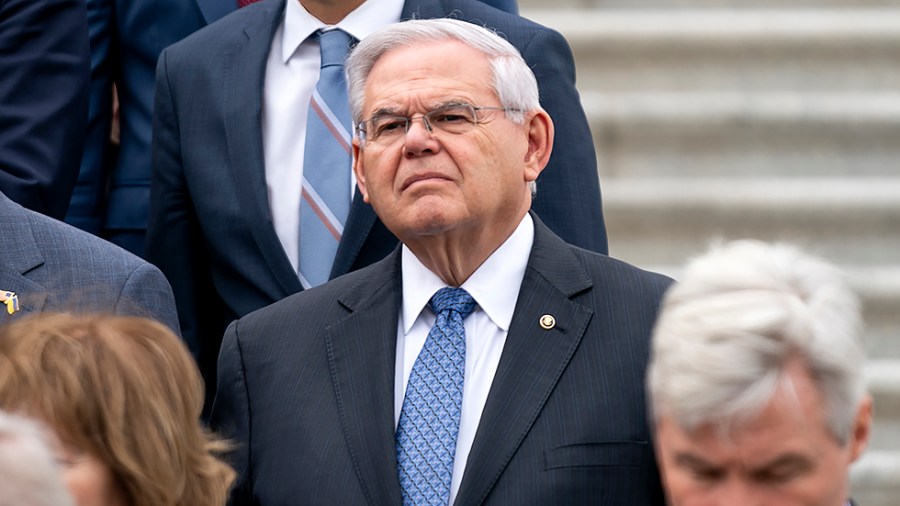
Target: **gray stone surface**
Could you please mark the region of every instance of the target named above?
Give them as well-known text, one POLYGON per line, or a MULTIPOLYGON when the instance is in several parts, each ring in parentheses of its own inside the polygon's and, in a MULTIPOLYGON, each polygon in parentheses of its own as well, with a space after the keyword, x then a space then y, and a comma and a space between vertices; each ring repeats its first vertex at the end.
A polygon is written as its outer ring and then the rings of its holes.
POLYGON ((549 0, 520 0, 519 4, 524 11, 559 6, 574 8, 614 10, 669 9, 673 10, 684 9, 732 9, 739 10, 765 8, 784 9, 811 8, 857 9, 862 8, 887 8, 900 6, 900 1, 896 0, 566 0, 549 2, 549 0))
POLYGON ((900 157, 900 121, 900 93, 814 93, 798 91, 784 92, 632 92, 622 93, 587 91, 582 94, 582 101, 591 122, 602 177, 715 177, 721 175, 732 177, 849 177, 892 176, 897 173, 897 161, 900 157))
POLYGON ((582 90, 611 92, 666 91, 730 91, 739 90, 764 91, 849 91, 868 90, 895 91, 900 88, 900 68, 895 64, 900 56, 900 10, 801 10, 797 11, 755 10, 744 11, 660 10, 641 11, 575 10, 563 9, 524 11, 526 16, 561 31, 569 41, 578 62, 578 76, 582 90))

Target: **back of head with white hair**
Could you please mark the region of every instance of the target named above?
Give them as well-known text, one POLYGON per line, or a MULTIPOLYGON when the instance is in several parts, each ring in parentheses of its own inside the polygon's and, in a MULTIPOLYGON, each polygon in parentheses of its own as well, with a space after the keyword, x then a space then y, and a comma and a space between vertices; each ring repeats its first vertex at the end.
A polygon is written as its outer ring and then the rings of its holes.
POLYGON ((71 506, 73 502, 62 482, 60 472, 46 440, 51 436, 47 430, 32 420, 0 411, 0 506, 71 506))
POLYGON ((345 64, 349 97, 354 125, 362 121, 365 83, 370 72, 379 58, 391 50, 402 47, 414 47, 427 42, 454 40, 461 42, 483 53, 488 57, 493 74, 493 87, 502 107, 515 110, 507 111, 507 115, 512 121, 520 123, 524 121, 524 111, 532 111, 540 107, 537 81, 533 73, 516 48, 506 40, 487 28, 455 19, 443 18, 424 20, 411 20, 389 25, 364 38, 352 51, 345 64))
POLYGON ((708 423, 726 427, 758 415, 784 381, 784 366, 792 359, 800 359, 824 399, 827 427, 839 443, 844 444, 850 436, 857 409, 865 394, 863 367, 865 355, 861 329, 859 301, 846 284, 841 272, 831 264, 784 244, 771 245, 757 241, 743 240, 717 246, 689 263, 679 283, 666 294, 654 332, 651 360, 648 371, 648 395, 654 420, 666 414, 687 431, 708 423))

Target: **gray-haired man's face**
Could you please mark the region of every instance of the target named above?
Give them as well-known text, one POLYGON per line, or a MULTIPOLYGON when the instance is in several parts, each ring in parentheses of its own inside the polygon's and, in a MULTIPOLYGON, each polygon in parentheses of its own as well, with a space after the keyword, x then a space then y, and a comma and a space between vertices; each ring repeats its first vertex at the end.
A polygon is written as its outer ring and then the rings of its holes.
POLYGON ((668 415, 661 416, 656 423, 656 450, 669 500, 673 506, 843 506, 848 498, 848 466, 859 457, 867 444, 871 422, 871 401, 868 397, 858 409, 855 426, 847 443, 841 445, 827 428, 822 397, 802 365, 798 362, 788 365, 785 382, 757 417, 734 427, 724 435, 719 424, 706 424, 687 432, 668 415))

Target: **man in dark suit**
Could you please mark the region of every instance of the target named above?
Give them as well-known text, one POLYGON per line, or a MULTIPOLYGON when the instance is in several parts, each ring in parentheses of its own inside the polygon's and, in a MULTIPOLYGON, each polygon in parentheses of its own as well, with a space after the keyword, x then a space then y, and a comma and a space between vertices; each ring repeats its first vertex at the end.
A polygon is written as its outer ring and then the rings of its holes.
MULTIPOLYGON (((319 45, 312 36, 318 28, 335 26, 359 38, 396 19, 453 17, 494 28, 519 49, 538 79, 541 105, 552 115, 559 131, 548 170, 542 175, 534 209, 551 229, 570 243, 605 254, 607 247, 592 137, 574 85, 574 64, 569 46, 557 32, 471 0, 346 0, 330 3, 265 0, 241 10, 169 48, 160 56, 154 134, 154 167, 147 258, 160 267, 173 285, 184 337, 197 357, 209 386, 213 385, 215 363, 223 330, 231 320, 304 289, 298 274, 299 252, 323 248, 319 243, 299 245, 300 173, 307 170, 303 156, 305 129, 304 114, 317 77, 319 45)), ((396 240, 357 193, 353 198, 330 272, 332 278, 380 260, 396 246, 396 240)), ((351 193, 349 154, 346 163, 348 197, 351 193)))
POLYGON ((91 51, 90 113, 83 156, 66 217, 66 222, 96 235, 104 237, 138 255, 143 255, 148 216, 151 166, 151 137, 156 63, 161 50, 237 8, 237 0, 87 0, 88 23, 91 51), (113 118, 113 84, 117 89, 119 127, 118 144, 114 143, 110 135, 113 118))
POLYGON ((89 56, 84 0, 2 0, 0 4, 0 190, 13 200, 30 209, 60 219, 65 215, 68 203, 78 172, 78 164, 83 148, 88 106, 89 56))
POLYGON ((0 258, 0 299, 4 304, 0 306, 0 321, 15 318, 28 313, 46 311, 95 311, 148 317, 164 323, 177 332, 179 328, 172 291, 163 274, 149 263, 112 244, 73 227, 24 208, 0 193, 0 244, 4 245, 0 258))
POLYGON ((549 160, 555 131, 549 116, 540 106, 535 78, 514 47, 486 29, 455 19, 398 22, 369 36, 351 53, 347 66, 354 123, 354 172, 362 196, 403 244, 384 260, 280 301, 234 322, 226 332, 219 361, 219 383, 211 421, 237 444, 233 461, 239 474, 233 504, 535 504, 658 505, 663 499, 646 421, 642 380, 648 354, 649 337, 659 300, 672 280, 563 242, 531 211, 532 187, 549 160))
MULTIPOLYGON (((105 238, 138 255, 144 254, 150 198, 151 142, 155 73, 157 58, 163 49, 237 9, 245 0, 87 0, 88 22, 91 44, 91 74, 89 123, 83 157, 66 218, 68 223, 105 238), (120 128, 117 143, 109 136, 113 119, 113 83, 118 99, 120 128)), ((510 12, 518 12, 515 0, 486 0, 488 4, 510 12)), ((73 164, 77 157, 68 157, 73 164)), ((85 135, 80 128, 77 135, 85 135)), ((59 198, 60 206, 66 198, 59 198)), ((66 91, 75 92, 71 86, 66 91)))
POLYGON ((849 466, 861 456, 868 442, 872 423, 872 398, 866 391, 863 369, 865 358, 858 301, 836 267, 787 245, 772 245, 754 241, 736 241, 715 247, 689 264, 679 284, 667 293, 653 336, 653 353, 647 379, 655 427, 657 451, 667 493, 673 506, 777 505, 782 506, 849 506, 849 466))

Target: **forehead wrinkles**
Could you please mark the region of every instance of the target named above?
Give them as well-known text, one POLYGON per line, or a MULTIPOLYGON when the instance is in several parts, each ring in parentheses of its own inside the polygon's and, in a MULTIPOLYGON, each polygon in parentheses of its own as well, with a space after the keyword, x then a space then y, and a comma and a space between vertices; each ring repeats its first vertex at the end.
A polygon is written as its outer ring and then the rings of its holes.
POLYGON ((480 100, 476 98, 474 93, 467 93, 452 85, 431 84, 420 86, 414 83, 399 83, 381 90, 375 95, 367 95, 365 111, 371 114, 380 113, 387 113, 406 114, 411 112, 424 113, 451 103, 464 103, 477 105, 480 100))
POLYGON ((450 47, 439 43, 413 47, 397 48, 382 55, 373 67, 365 85, 364 109, 368 111, 384 108, 406 107, 411 104, 429 109, 447 102, 452 99, 480 105, 478 102, 494 95, 492 75, 487 59, 483 54, 460 43, 450 43, 450 47), (451 59, 446 51, 454 51, 451 59))

